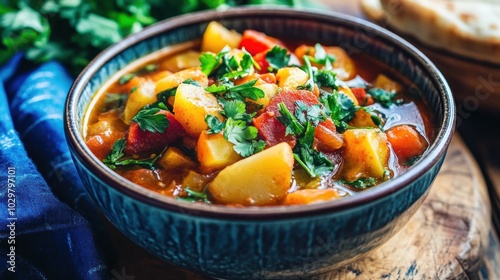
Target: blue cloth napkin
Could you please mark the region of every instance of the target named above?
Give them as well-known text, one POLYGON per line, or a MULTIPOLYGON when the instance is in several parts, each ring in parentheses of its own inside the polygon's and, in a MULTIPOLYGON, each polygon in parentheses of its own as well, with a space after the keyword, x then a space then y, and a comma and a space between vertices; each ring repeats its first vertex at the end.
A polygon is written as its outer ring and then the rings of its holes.
POLYGON ((0 68, 0 241, 0 279, 111 279, 103 250, 106 250, 107 238, 101 218, 95 206, 86 194, 70 157, 63 130, 63 113, 66 96, 71 84, 72 80, 65 70, 56 62, 47 63, 33 70, 33 66, 24 62, 21 55, 17 55, 0 68))

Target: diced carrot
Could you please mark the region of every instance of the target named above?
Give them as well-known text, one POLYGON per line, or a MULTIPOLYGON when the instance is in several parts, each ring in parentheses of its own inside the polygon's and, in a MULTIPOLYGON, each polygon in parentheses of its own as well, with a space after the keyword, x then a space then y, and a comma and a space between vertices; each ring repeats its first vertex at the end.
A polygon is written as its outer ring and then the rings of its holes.
POLYGON ((272 48, 277 45, 283 47, 285 46, 281 41, 275 38, 254 30, 246 30, 243 34, 241 42, 239 47, 240 49, 244 48, 253 56, 257 54, 268 50, 272 48))
POLYGON ((304 190, 299 190, 291 193, 286 196, 283 202, 284 205, 301 205, 315 203, 328 201, 336 199, 340 197, 338 193, 333 189, 302 189, 304 190))
POLYGON ((125 149, 125 153, 133 155, 138 155, 159 152, 169 144, 181 138, 186 134, 182 126, 175 118, 173 114, 167 111, 161 110, 157 114, 165 114, 169 122, 169 127, 162 133, 155 133, 148 131, 143 131, 136 122, 132 122, 130 125, 125 149))
POLYGON ((336 132, 336 128, 334 124, 331 119, 327 119, 326 121, 319 123, 315 130, 314 137, 314 147, 318 150, 324 152, 333 152, 337 150, 343 146, 343 140, 341 134, 336 132))
POLYGON ((259 76, 259 80, 260 78, 263 82, 271 84, 276 84, 276 77, 274 73, 267 73, 259 76))
POLYGON ((424 138, 415 128, 409 125, 400 125, 390 129, 386 132, 388 140, 392 147, 400 162, 405 162, 413 157, 422 155, 425 150, 427 149, 428 145, 427 141, 424 138))

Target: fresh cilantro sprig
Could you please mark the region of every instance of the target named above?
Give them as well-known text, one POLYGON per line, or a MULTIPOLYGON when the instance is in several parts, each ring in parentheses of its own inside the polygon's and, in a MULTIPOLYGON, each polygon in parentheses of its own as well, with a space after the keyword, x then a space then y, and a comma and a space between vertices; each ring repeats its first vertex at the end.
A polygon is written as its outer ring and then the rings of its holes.
POLYGON ((363 177, 353 181, 338 180, 339 183, 354 187, 354 188, 362 190, 373 186, 376 185, 377 181, 375 178, 371 177, 363 177))
POLYGON ((154 157, 145 159, 123 158, 125 154, 124 155, 124 151, 126 144, 125 138, 121 138, 116 141, 107 157, 103 159, 103 163, 109 167, 114 170, 119 166, 124 166, 137 165, 144 166, 150 169, 154 169, 154 165, 156 161, 160 158, 163 153, 163 151, 154 157))
POLYGON ((326 70, 331 70, 332 68, 332 64, 335 60, 335 56, 328 54, 321 44, 317 43, 316 45, 315 43, 315 55, 313 56, 307 56, 310 60, 312 62, 320 65, 324 65, 326 70))
POLYGON ((210 204, 211 203, 206 192, 201 192, 195 191, 189 188, 190 187, 185 187, 184 190, 186 192, 187 196, 178 196, 176 199, 188 202, 202 202, 208 204, 210 204))
POLYGON ((217 80, 226 79, 237 79, 242 78, 250 74, 254 69, 255 62, 252 57, 247 51, 243 50, 244 53, 240 61, 233 55, 230 54, 230 48, 226 46, 223 50, 217 54, 208 53, 204 53, 200 56, 201 70, 205 74, 209 77, 213 77, 217 80))
POLYGON ((308 109, 304 102, 297 101, 296 103, 295 116, 291 113, 283 102, 278 104, 278 110, 280 114, 277 118, 286 128, 286 135, 290 134, 296 136, 298 142, 294 149, 294 157, 296 160, 306 171, 312 178, 326 174, 333 170, 333 163, 321 152, 313 149, 314 137, 315 128, 313 124, 317 125, 321 121, 326 119, 326 114, 319 109, 322 107, 310 106, 316 109, 308 109))
POLYGON ((246 104, 240 100, 231 100, 222 102, 224 109, 220 114, 227 118, 221 122, 218 117, 212 115, 208 115, 204 118, 209 128, 207 133, 218 133, 223 132, 224 138, 233 144, 233 149, 239 154, 244 157, 247 157, 263 150, 265 146, 265 142, 258 139, 258 131, 256 127, 250 125, 252 118, 255 114, 250 114, 246 113, 246 104))
POLYGON ((168 127, 170 123, 166 115, 162 114, 158 114, 160 110, 159 108, 153 108, 149 109, 142 109, 133 117, 131 121, 135 122, 139 125, 140 129, 144 131, 148 131, 154 133, 163 133, 168 127))
POLYGON ((235 86, 232 82, 228 82, 219 84, 220 85, 214 84, 210 86, 205 88, 206 91, 215 95, 221 96, 227 99, 235 99, 244 101, 247 98, 254 100, 256 100, 265 96, 264 90, 258 88, 254 86, 258 80, 253 80, 243 84, 235 86))
POLYGON ((353 119, 357 110, 359 110, 359 106, 356 106, 352 100, 346 95, 337 91, 332 92, 334 93, 326 93, 324 92, 320 98, 320 102, 324 104, 329 111, 327 113, 331 118, 339 132, 343 132, 349 127, 348 122, 353 119))
POLYGON ((249 125, 244 121, 240 120, 235 120, 232 118, 228 118, 226 122, 223 134, 226 139, 233 144, 234 144, 233 149, 239 154, 244 157, 247 157, 263 150, 265 146, 265 142, 261 140, 258 140, 258 131, 256 127, 249 125))
POLYGON ((385 90, 380 88, 370 88, 367 93, 370 94, 373 99, 384 107, 386 108, 390 108, 393 104, 398 105, 404 102, 400 99, 396 99, 396 92, 390 91, 385 90))
POLYGON ((271 50, 266 53, 266 60, 269 64, 269 66, 267 70, 270 72, 275 72, 279 69, 288 66, 290 59, 291 55, 289 54, 287 49, 278 46, 274 46, 271 50))

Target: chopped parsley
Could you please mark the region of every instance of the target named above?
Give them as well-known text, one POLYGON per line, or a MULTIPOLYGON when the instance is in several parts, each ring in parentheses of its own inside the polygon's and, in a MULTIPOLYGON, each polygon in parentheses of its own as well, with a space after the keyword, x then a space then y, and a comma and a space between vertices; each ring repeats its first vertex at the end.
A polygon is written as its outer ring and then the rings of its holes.
POLYGON ((244 50, 243 51, 244 53, 240 61, 233 55, 230 55, 230 51, 229 47, 225 47, 220 53, 216 55, 209 53, 204 53, 200 56, 201 68, 202 72, 206 74, 208 77, 212 77, 218 80, 225 78, 226 79, 235 79, 242 78, 246 76, 251 73, 254 69, 255 62, 250 54, 244 50))
POLYGON ((244 101, 247 98, 254 100, 256 100, 265 96, 264 90, 254 87, 257 80, 253 80, 243 84, 235 86, 232 82, 228 82, 219 84, 220 85, 214 84, 205 88, 206 91, 215 95, 221 96, 230 99, 235 99, 244 101))
POLYGON ((286 127, 286 134, 296 136, 298 141, 297 145, 294 148, 294 157, 299 164, 303 167, 312 178, 326 174, 333 170, 333 163, 321 152, 313 149, 315 127, 312 124, 326 119, 326 114, 322 112, 321 107, 311 106, 309 107, 317 107, 314 109, 308 110, 304 108, 307 107, 303 102, 297 101, 296 103, 295 116, 290 112, 283 102, 278 104, 278 110, 281 116, 277 116, 278 120, 286 127))
POLYGON ((269 64, 268 72, 275 72, 279 69, 288 66, 288 65, 290 61, 290 54, 289 54, 287 49, 278 46, 274 46, 271 50, 267 52, 266 56, 266 60, 269 64))
POLYGON ((131 121, 135 122, 139 125, 140 129, 144 131, 148 131, 154 133, 163 133, 167 129, 169 125, 169 121, 165 114, 157 114, 161 111, 159 108, 152 108, 150 109, 142 109, 133 117, 131 121))
POLYGON ((114 144, 110 153, 104 160, 103 158, 103 163, 113 170, 117 168, 117 166, 123 166, 138 165, 147 167, 150 169, 154 169, 154 165, 157 160, 162 156, 163 151, 154 157, 144 159, 124 158, 124 151, 126 144, 125 138, 122 138, 117 140, 114 144))
POLYGON ((128 73, 124 75, 118 80, 119 85, 123 85, 127 83, 135 77, 136 77, 136 74, 134 73, 128 73))
POLYGON ((320 102, 322 102, 328 110, 328 114, 331 118, 334 123, 335 123, 336 127, 339 132, 344 132, 349 126, 347 123, 354 118, 354 116, 359 107, 355 106, 354 102, 346 95, 337 91, 332 92, 334 93, 323 93, 320 98, 320 102))
POLYGON ((335 57, 332 55, 327 53, 321 44, 317 43, 316 45, 315 43, 315 53, 314 57, 310 56, 308 56, 311 62, 321 65, 324 65, 327 70, 331 70, 332 66, 331 64, 335 61, 335 57))
POLYGON ((395 99, 396 95, 396 92, 392 91, 388 91, 380 88, 370 88, 367 93, 370 94, 373 99, 384 107, 387 108, 394 104, 398 105, 402 103, 402 99, 395 99))
POLYGON ((364 178, 360 178, 354 181, 345 181, 343 180, 339 181, 340 183, 348 185, 361 190, 374 186, 377 182, 375 178, 371 177, 362 177, 364 178))
POLYGON ((314 89, 314 73, 309 59, 307 55, 303 57, 305 64, 306 65, 302 67, 305 72, 307 73, 309 78, 308 79, 305 84, 297 87, 299 90, 303 89, 311 91, 314 89))
POLYGON ((265 142, 258 139, 258 132, 257 128, 249 124, 255 114, 250 114, 246 113, 246 105, 243 101, 237 100, 230 100, 221 102, 225 109, 220 114, 226 117, 225 121, 221 122, 216 116, 208 115, 204 118, 209 128, 207 133, 218 133, 223 132, 224 138, 233 144, 233 149, 239 154, 244 157, 247 157, 263 150, 265 146, 265 142))
POLYGON ((212 203, 209 201, 207 193, 203 192, 194 191, 188 187, 185 187, 184 190, 187 195, 188 196, 178 196, 176 199, 188 202, 202 202, 208 204, 212 203))

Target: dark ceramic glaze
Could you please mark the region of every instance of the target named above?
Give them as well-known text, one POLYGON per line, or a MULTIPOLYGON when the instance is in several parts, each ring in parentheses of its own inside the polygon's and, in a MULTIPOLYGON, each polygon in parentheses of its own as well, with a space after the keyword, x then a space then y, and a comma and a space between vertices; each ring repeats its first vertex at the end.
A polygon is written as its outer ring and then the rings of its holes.
POLYGON ((88 191, 108 219, 129 238, 152 253, 174 264, 214 277, 232 279, 292 278, 321 273, 348 262, 381 245, 402 228, 423 202, 435 177, 439 171, 454 130, 455 112, 451 93, 445 81, 434 65, 417 50, 397 36, 375 25, 340 14, 286 9, 249 8, 191 14, 162 22, 128 38, 106 50, 93 60, 77 79, 71 89, 66 105, 65 126, 69 145, 79 173, 88 191), (362 52, 378 59, 401 73, 416 84, 435 117, 436 139, 425 156, 406 173, 390 181, 351 197, 326 203, 302 206, 254 207, 236 209, 222 206, 184 203, 148 190, 123 179, 97 160, 86 146, 82 137, 82 119, 89 103, 97 89, 114 73, 138 58, 166 46, 200 38, 207 24, 215 19, 227 27, 241 31, 249 28, 259 30, 276 37, 293 40, 319 42, 328 45, 339 45, 351 52, 362 52))

